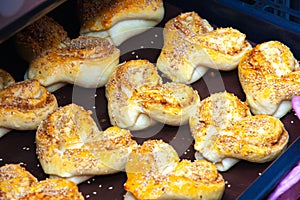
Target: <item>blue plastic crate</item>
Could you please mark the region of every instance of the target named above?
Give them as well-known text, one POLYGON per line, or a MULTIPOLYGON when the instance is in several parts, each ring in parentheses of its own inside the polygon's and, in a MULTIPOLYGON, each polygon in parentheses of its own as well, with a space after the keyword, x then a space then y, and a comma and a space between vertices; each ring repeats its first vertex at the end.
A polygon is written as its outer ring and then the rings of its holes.
POLYGON ((300 0, 215 0, 218 2, 234 7, 239 10, 246 13, 250 13, 262 19, 273 23, 280 26, 296 32, 300 33, 300 0))
POLYGON ((300 22, 300 16, 299 7, 300 3, 299 0, 246 0, 240 0, 249 4, 262 11, 270 13, 279 17, 283 18, 288 21, 297 23, 298 25, 300 22))

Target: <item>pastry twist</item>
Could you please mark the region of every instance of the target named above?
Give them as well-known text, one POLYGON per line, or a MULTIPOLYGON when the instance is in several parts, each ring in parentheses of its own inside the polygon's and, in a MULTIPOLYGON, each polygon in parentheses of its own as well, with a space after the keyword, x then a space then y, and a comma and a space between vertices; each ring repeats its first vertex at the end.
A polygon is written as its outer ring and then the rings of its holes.
POLYGON ((80 34, 83 35, 95 36, 109 39, 117 46, 124 42, 127 38, 128 39, 133 36, 143 32, 150 28, 155 26, 163 19, 164 15, 164 8, 162 0, 109 0, 105 1, 91 0, 82 0, 81 9, 81 19, 82 25, 80 29, 80 34))
POLYGON ((167 22, 164 29, 164 45, 157 61, 157 67, 166 77, 173 81, 190 84, 201 78, 209 68, 228 71, 236 68, 240 59, 248 50, 252 48, 250 44, 246 39, 246 35, 233 28, 220 28, 214 29, 206 20, 201 18, 196 12, 188 12, 181 14, 167 22))
POLYGON ((40 83, 36 80, 25 80, 27 81, 18 82, 9 86, 4 89, 0 91, 0 127, 8 130, 2 132, 1 137, 11 129, 20 130, 35 130, 43 119, 45 119, 49 113, 53 112, 58 106, 57 101, 55 96, 47 91, 47 89, 40 85, 40 83))
POLYGON ((241 101, 231 93, 223 92, 213 94, 209 97, 201 101, 194 113, 192 114, 189 122, 191 131, 195 141, 194 147, 197 152, 195 156, 198 159, 206 159, 216 164, 219 171, 223 171, 227 170, 240 160, 248 160, 246 161, 261 163, 273 160, 285 149, 289 139, 289 135, 281 121, 274 117, 266 115, 258 115, 252 116, 248 107, 247 108, 247 103, 241 101))
POLYGON ((15 41, 16 49, 20 56, 29 63, 39 56, 39 55, 48 50, 54 48, 59 48, 64 47, 66 42, 70 40, 67 33, 62 26, 58 23, 51 17, 45 15, 19 32, 15 36, 15 41))
POLYGON ((106 86, 106 96, 108 100, 108 111, 111 123, 120 127, 132 130, 142 130, 158 122, 164 123, 169 125, 178 126, 187 123, 191 112, 200 100, 199 96, 196 90, 184 84, 172 82, 162 84, 162 80, 153 64, 146 60, 132 60, 118 66, 110 78, 106 86))
POLYGON ((81 36, 72 40, 63 48, 56 48, 45 52, 32 62, 31 63, 28 72, 28 79, 38 79, 42 85, 48 88, 51 92, 57 89, 57 85, 69 83, 72 84, 87 88, 95 88, 104 86, 113 70, 119 62, 120 50, 110 43, 108 40, 94 37, 81 36))
POLYGON ((257 114, 265 114, 274 116, 280 118, 292 109, 291 100, 294 96, 300 95, 300 70, 298 62, 294 57, 289 48, 285 45, 278 41, 270 41, 258 45, 250 51, 247 52, 241 60, 238 67, 239 80, 246 95, 246 100, 250 107, 252 113, 257 114))
POLYGON ((197 160, 193 161, 185 160, 179 161, 179 158, 176 152, 172 146, 159 140, 148 140, 132 152, 126 165, 127 180, 124 187, 127 192, 124 199, 205 199, 221 199, 225 188, 225 183, 222 176, 213 164, 204 160, 201 161, 197 160))
POLYGON ((39 126, 36 133, 36 142, 38 158, 45 173, 50 175, 50 177, 61 177, 69 179, 76 183, 79 183, 95 175, 99 175, 110 174, 118 172, 125 168, 125 164, 130 153, 137 145, 135 141, 131 138, 132 136, 128 130, 117 128, 119 127, 111 127, 103 131, 99 131, 98 127, 91 116, 91 112, 75 104, 71 104, 58 108, 55 112, 51 113, 39 126))
POLYGON ((16 199, 21 200, 29 200, 47 199, 52 200, 65 199, 82 200, 84 199, 82 195, 78 190, 78 188, 76 184, 70 181, 62 179, 58 179, 56 180, 52 179, 48 179, 39 181, 29 172, 23 167, 17 164, 6 164, 0 168, 0 195, 1 199, 8 200, 16 199))

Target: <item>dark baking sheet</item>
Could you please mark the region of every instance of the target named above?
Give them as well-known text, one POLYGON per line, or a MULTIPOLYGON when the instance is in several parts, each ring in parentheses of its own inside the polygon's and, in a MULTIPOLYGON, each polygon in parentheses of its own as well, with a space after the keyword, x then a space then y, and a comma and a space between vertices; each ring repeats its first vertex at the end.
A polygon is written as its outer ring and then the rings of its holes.
MULTIPOLYGON (((40 180, 47 177, 40 166, 35 153, 35 131, 12 131, 0 139, 0 166, 9 163, 23 163, 26 168, 40 180)), ((130 39, 120 46, 121 54, 120 62, 132 59, 147 59, 155 63, 163 44, 162 33, 162 28, 169 19, 185 11, 166 2, 165 6, 166 12, 164 20, 156 27, 140 35, 130 39)), ((100 129, 105 130, 110 125, 106 107, 107 103, 104 93, 105 93, 105 88, 91 89, 85 89, 71 85, 67 85, 54 93, 61 107, 72 102, 81 105, 87 109, 93 111, 93 117, 98 123, 100 129)), ((136 140, 140 143, 147 139, 162 139, 174 146, 181 158, 194 159, 193 141, 191 137, 188 125, 180 127, 174 127, 161 124, 143 131, 133 132, 136 140)), ((272 162, 259 164, 241 161, 228 171, 221 173, 226 181, 226 188, 222 199, 227 200, 235 199, 240 195, 269 167, 272 162)), ((85 182, 79 185, 79 189, 83 194, 86 199, 123 199, 124 192, 123 185, 126 180, 126 175, 123 171, 114 175, 96 176, 85 182)), ((233 93, 243 100, 245 100, 245 96, 239 83, 236 69, 229 72, 219 72, 211 69, 204 77, 191 86, 198 90, 201 100, 213 93, 226 90, 233 93)), ((14 49, 13 42, 13 38, 0 45, 0 67, 5 69, 13 75, 17 81, 21 81, 28 65, 28 64, 19 58, 14 49)), ((72 38, 78 36, 79 25, 77 16, 76 1, 68 1, 48 14, 62 24, 69 33, 72 38), (64 10, 72 11, 66 16, 64 10)), ((300 131, 300 122, 292 111, 281 119, 290 135, 289 145, 296 140, 300 131)), ((258 41, 252 40, 254 43, 258 41)))

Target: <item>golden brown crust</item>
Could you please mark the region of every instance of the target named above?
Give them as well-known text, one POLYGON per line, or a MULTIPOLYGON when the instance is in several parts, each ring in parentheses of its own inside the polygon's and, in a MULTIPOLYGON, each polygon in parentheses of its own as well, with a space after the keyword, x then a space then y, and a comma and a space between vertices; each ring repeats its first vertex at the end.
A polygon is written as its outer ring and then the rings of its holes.
POLYGON ((270 41, 257 45, 242 58, 239 64, 238 69, 239 79, 243 89, 246 94, 246 100, 254 114, 266 114, 275 116, 279 118, 286 114, 291 108, 291 107, 282 113, 278 114, 279 107, 282 102, 286 101, 290 102, 294 96, 300 95, 300 82, 298 81, 300 78, 300 73, 298 61, 294 57, 289 48, 285 45, 277 41, 270 41))
POLYGON ((219 28, 214 30, 212 26, 207 21, 203 19, 195 12, 187 12, 179 15, 166 23, 164 31, 164 45, 160 55, 157 61, 157 66, 167 77, 173 81, 185 83, 192 83, 198 80, 206 72, 207 68, 211 68, 228 71, 236 68, 240 59, 246 52, 248 50, 252 48, 249 42, 246 41, 246 35, 233 28, 219 28))
POLYGON ((2 90, 7 87, 15 83, 15 81, 13 77, 6 71, 2 69, 0 69, 0 90, 2 90))
POLYGON ((152 125, 156 121, 170 125, 176 126, 184 124, 188 122, 189 114, 200 100, 198 93, 189 86, 179 83, 169 83, 163 84, 154 65, 146 60, 132 60, 118 66, 110 78, 106 86, 106 96, 108 100, 108 110, 111 123, 120 127, 132 130, 139 130, 144 129, 152 125))
POLYGON ((1 199, 19 199, 26 194, 26 193, 30 188, 32 185, 38 181, 34 176, 23 167, 17 164, 7 164, 1 167, 0 168, 0 195, 1 199))
POLYGON ((115 66, 119 63, 120 50, 118 49, 107 40, 100 38, 84 36, 81 36, 72 40, 63 48, 57 48, 45 52, 31 63, 29 68, 28 75, 28 79, 37 79, 43 85, 47 87, 61 83, 68 83, 77 85, 88 88, 95 88, 103 86, 107 81, 107 80, 115 66))
POLYGON ((65 199, 80 200, 84 200, 84 198, 80 192, 79 193, 78 188, 76 184, 71 181, 70 181, 63 179, 47 179, 32 184, 32 185, 29 190, 25 196, 20 199, 23 200, 38 200, 42 199, 51 200, 61 200, 65 199))
POLYGON ((164 13, 163 0, 140 0, 136 1, 132 0, 107 0, 103 1, 93 0, 81 0, 81 17, 82 25, 80 31, 80 35, 96 35, 102 37, 107 37, 111 39, 115 45, 120 45, 123 41, 132 36, 144 31, 148 28, 156 25, 163 19, 164 13), (128 36, 128 32, 132 32, 128 36))
POLYGON ((78 188, 76 184, 70 181, 62 179, 58 179, 56 180, 52 179, 48 179, 39 181, 29 172, 23 167, 17 164, 6 164, 0 168, 0 195, 1 199, 20 199, 24 200, 31 199, 47 199, 52 200, 67 199, 82 200, 84 199, 82 195, 78 190, 78 188))
POLYGON ((52 48, 62 47, 69 39, 67 33, 61 25, 57 23, 54 19, 48 16, 44 16, 16 34, 15 41, 18 53, 20 54, 22 58, 29 62, 30 62, 37 57, 43 52, 52 48))
POLYGON ((279 119, 266 115, 260 115, 252 116, 246 102, 244 103, 231 93, 223 92, 213 94, 209 97, 201 101, 195 112, 191 117, 189 122, 191 131, 195 141, 194 149, 200 154, 199 156, 217 164, 218 169, 222 171, 226 171, 240 159, 246 160, 252 162, 266 162, 275 159, 285 148, 289 139, 289 136, 282 123, 279 119))
POLYGON ((145 142, 134 151, 132 152, 126 165, 127 180, 124 186, 125 190, 131 193, 137 199, 221 199, 225 187, 225 183, 221 175, 213 164, 203 160, 201 161, 197 160, 192 162, 187 160, 179 161, 179 157, 173 147, 168 144, 158 140, 150 140, 145 142))
POLYGON ((0 126, 6 128, 21 130, 32 130, 36 129, 42 120, 45 119, 48 114, 54 111, 57 107, 57 101, 55 96, 47 91, 46 88, 42 87, 37 80, 25 80, 27 81, 18 82, 0 91, 0 126))
POLYGON ((121 170, 125 167, 125 163, 129 154, 136 146, 136 142, 131 138, 132 136, 129 131, 115 127, 111 127, 103 131, 99 131, 96 124, 91 116, 91 112, 75 104, 71 104, 61 107, 47 117, 47 119, 42 122, 38 128, 36 135, 37 154, 45 173, 48 174, 60 177, 70 178, 74 176, 89 176, 115 173, 121 170))

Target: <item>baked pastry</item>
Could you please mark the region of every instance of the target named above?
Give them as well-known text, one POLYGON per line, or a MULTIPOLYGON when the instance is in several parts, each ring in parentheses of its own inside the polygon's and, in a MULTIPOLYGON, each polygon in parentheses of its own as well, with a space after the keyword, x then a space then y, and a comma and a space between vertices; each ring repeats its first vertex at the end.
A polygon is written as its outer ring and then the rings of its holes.
POLYGON ((36 133, 36 142, 38 158, 45 173, 50 175, 50 178, 65 178, 71 180, 77 184, 95 175, 99 175, 110 174, 118 172, 125 168, 125 164, 130 153, 137 145, 133 139, 131 133, 127 130, 116 127, 111 127, 103 131, 99 131, 98 127, 91 116, 91 112, 75 104, 71 104, 58 108, 55 112, 51 113, 39 126, 36 133))
POLYGON ((51 17, 45 15, 19 32, 15 36, 15 41, 16 49, 18 53, 22 58, 30 63, 33 60, 37 57, 43 52, 52 48, 57 48, 64 47, 69 38, 67 33, 62 26, 51 17))
POLYGON ((200 101, 198 93, 192 87, 179 83, 171 82, 163 84, 155 66, 147 60, 131 60, 118 66, 112 74, 106 85, 106 97, 108 101, 108 112, 111 124, 114 125, 131 130, 141 130, 151 126, 157 122, 163 123, 174 126, 177 126, 188 123, 189 116, 191 112, 200 101))
MULTIPOLYGON (((2 69, 0 69, 0 90, 2 90, 11 85, 15 83, 15 81, 13 77, 6 71, 2 69)), ((0 128, 0 138, 11 130, 12 129, 1 127, 0 128)))
POLYGON ((47 115, 55 110, 58 106, 56 98, 53 94, 49 93, 46 88, 42 87, 37 80, 25 80, 27 81, 18 82, 9 86, 2 90, 0 90, 0 124, 1 130, 0 135, 1 137, 5 134, 11 129, 20 130, 35 130, 43 119, 45 119, 47 115))
POLYGON ((190 161, 185 159, 180 161, 176 152, 172 146, 160 140, 148 140, 132 152, 126 165, 127 180, 124 187, 127 192, 125 195, 125 200, 132 199, 221 199, 225 188, 225 183, 222 176, 213 164, 204 160, 198 161, 200 160, 190 161))
POLYGON ((114 44, 118 46, 127 39, 133 36, 143 32, 150 28, 155 26, 163 19, 164 15, 164 8, 162 0, 136 0, 138 1, 130 0, 108 0, 104 1, 94 0, 82 0, 80 5, 81 11, 80 20, 81 18, 82 25, 80 30, 80 34, 83 35, 95 36, 110 39, 114 44))
POLYGON ((6 71, 2 69, 0 69, 0 90, 2 90, 11 85, 15 83, 15 81, 13 77, 6 71))
POLYGON ((246 95, 246 100, 250 107, 252 113, 257 114, 265 114, 274 116, 280 118, 292 109, 291 100, 294 96, 300 95, 300 72, 299 64, 288 47, 279 41, 269 41, 256 45, 251 51, 247 52, 241 60, 238 67, 238 74, 241 85, 246 95))
POLYGON ((246 160, 252 162, 262 163, 270 161, 276 158, 285 148, 289 139, 289 135, 281 121, 277 118, 266 115, 258 115, 252 116, 246 103, 240 100, 232 94, 227 92, 221 92, 210 95, 211 96, 201 101, 194 113, 191 116, 189 123, 191 132, 195 140, 194 147, 196 151, 195 155, 196 159, 205 159, 215 163, 219 171, 226 171, 240 160, 246 160))
POLYGON ((87 88, 96 88, 104 86, 113 70, 119 62, 120 50, 118 49, 107 40, 102 38, 82 36, 70 41, 66 47, 53 49, 45 52, 32 62, 31 63, 28 72, 28 79, 37 79, 44 86, 48 88, 48 90, 52 92, 57 89, 56 84, 67 84, 65 83, 73 84, 87 88))
POLYGON ((164 45, 157 60, 157 67, 166 77, 173 81, 190 84, 200 79, 209 68, 226 71, 231 70, 236 68, 241 57, 252 47, 246 39, 246 35, 233 28, 220 28, 214 29, 207 20, 203 19, 195 12, 189 12, 181 14, 167 22, 164 29, 164 45))
POLYGON ((39 181, 28 171, 23 167, 18 164, 6 164, 0 168, 0 197, 5 200, 12 199, 28 200, 43 199, 55 200, 62 199, 67 199, 82 200, 84 199, 82 195, 78 190, 78 188, 76 184, 70 181, 62 179, 58 179, 56 180, 52 179, 48 179, 39 181))

